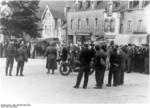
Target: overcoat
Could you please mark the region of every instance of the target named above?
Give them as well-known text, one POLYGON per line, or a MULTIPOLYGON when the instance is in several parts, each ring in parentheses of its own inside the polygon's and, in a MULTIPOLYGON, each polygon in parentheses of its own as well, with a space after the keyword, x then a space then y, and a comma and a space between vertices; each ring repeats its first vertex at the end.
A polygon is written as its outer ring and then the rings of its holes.
POLYGON ((57 69, 57 65, 56 61, 57 55, 57 51, 55 47, 56 46, 48 46, 46 50, 45 56, 47 57, 46 66, 47 69, 57 69))

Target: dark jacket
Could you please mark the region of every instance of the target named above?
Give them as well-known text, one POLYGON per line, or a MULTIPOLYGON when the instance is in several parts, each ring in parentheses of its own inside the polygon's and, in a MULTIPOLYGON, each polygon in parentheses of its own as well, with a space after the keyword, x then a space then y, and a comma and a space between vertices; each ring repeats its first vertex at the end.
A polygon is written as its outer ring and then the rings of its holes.
POLYGON ((111 67, 114 67, 119 68, 121 65, 121 56, 119 55, 115 52, 113 52, 110 56, 110 61, 111 67))
POLYGON ((107 53, 103 51, 99 52, 101 51, 97 51, 94 58, 95 64, 95 66, 94 64, 95 68, 105 68, 106 67, 106 63, 107 53))
POLYGON ((16 50, 14 46, 13 45, 9 45, 6 49, 6 57, 15 57, 16 53, 16 50))
POLYGON ((61 56, 63 61, 66 61, 67 59, 68 51, 66 47, 63 47, 62 52, 62 56, 61 56))
POLYGON ((18 61, 23 62, 28 61, 27 49, 26 48, 22 46, 23 47, 18 48, 16 54, 16 61, 17 61, 20 62, 18 61))
POLYGON ((90 63, 92 57, 91 52, 88 48, 83 48, 80 53, 79 59, 80 63, 80 66, 87 67, 89 67, 90 63))

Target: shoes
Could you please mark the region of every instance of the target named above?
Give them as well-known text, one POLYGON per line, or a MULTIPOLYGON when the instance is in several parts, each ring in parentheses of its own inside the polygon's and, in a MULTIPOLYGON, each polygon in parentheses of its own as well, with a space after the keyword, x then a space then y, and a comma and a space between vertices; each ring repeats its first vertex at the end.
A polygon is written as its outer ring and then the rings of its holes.
POLYGON ((117 84, 113 84, 114 87, 117 87, 117 84))
POLYGON ((18 74, 15 75, 18 76, 18 74))
POLYGON ((9 76, 12 76, 10 73, 9 76))
POLYGON ((50 72, 47 72, 47 74, 50 74, 50 72))
POLYGON ((20 76, 24 76, 22 73, 20 76))
POLYGON ((111 87, 111 84, 108 84, 105 86, 110 87, 111 87))
POLYGON ((73 86, 73 88, 80 88, 77 86, 73 86))
POLYGON ((88 87, 83 87, 83 89, 86 89, 88 87))
POLYGON ((95 86, 97 87, 93 87, 96 89, 102 89, 102 86, 95 86))

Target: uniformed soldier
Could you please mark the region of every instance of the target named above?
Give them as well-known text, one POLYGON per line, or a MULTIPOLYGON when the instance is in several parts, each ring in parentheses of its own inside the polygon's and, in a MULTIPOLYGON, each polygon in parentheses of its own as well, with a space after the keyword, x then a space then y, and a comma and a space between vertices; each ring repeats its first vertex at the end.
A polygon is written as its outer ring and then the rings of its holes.
POLYGON ((14 41, 10 41, 10 42, 7 48, 6 49, 6 59, 7 57, 6 62, 6 77, 8 74, 8 68, 10 68, 9 72, 9 76, 13 75, 10 73, 12 73, 13 63, 14 65, 14 60, 16 52, 16 50, 14 46, 14 41))
POLYGON ((20 48, 17 49, 16 57, 17 65, 17 70, 16 75, 17 77, 19 73, 20 75, 21 76, 25 76, 23 75, 24 63, 28 61, 28 59, 27 50, 25 46, 24 41, 22 41, 20 45, 20 48))

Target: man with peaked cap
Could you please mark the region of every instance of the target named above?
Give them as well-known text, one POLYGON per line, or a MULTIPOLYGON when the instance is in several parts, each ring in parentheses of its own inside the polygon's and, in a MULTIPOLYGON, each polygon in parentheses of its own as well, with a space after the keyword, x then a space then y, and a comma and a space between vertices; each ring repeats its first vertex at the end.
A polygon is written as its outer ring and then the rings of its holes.
POLYGON ((20 44, 20 48, 17 49, 16 57, 17 65, 17 70, 16 75, 17 77, 19 73, 20 75, 21 76, 25 76, 23 75, 24 63, 27 62, 28 62, 27 48, 26 48, 23 40, 20 44))
POLYGON ((7 48, 6 49, 6 77, 8 74, 8 68, 10 68, 9 72, 9 76, 13 75, 12 74, 12 70, 14 62, 15 54, 16 54, 16 50, 14 46, 14 41, 10 41, 10 42, 7 48))

